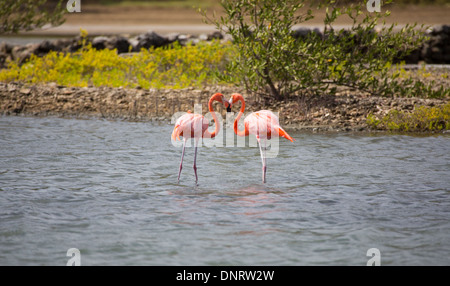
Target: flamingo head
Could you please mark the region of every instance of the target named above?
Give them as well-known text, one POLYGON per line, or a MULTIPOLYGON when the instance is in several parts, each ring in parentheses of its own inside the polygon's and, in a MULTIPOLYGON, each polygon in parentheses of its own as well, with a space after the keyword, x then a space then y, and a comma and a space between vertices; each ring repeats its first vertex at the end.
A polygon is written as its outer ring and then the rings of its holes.
POLYGON ((232 95, 229 101, 230 107, 231 109, 231 105, 235 104, 238 101, 243 100, 243 96, 237 93, 236 93, 232 94, 232 95))
POLYGON ((218 101, 218 102, 222 103, 227 110, 227 112, 231 112, 231 106, 230 102, 226 99, 224 95, 220 93, 215 93, 211 99, 212 100, 218 101))

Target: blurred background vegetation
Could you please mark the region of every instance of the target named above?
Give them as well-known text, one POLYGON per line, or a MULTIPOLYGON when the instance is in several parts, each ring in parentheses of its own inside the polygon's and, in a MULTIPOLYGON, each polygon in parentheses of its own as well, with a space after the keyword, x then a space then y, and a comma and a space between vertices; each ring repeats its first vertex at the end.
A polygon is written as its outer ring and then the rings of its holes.
MULTIPOLYGON (((148 6, 171 7, 183 7, 188 8, 193 6, 200 7, 218 5, 220 2, 220 0, 90 0, 88 1, 82 1, 82 5, 89 4, 112 5, 144 5, 148 6)), ((394 4, 402 4, 425 5, 450 5, 450 2, 447 0, 396 0, 394 4)), ((354 0, 337 0, 336 2, 339 4, 359 3, 362 1, 354 0)), ((49 0, 49 2, 54 3, 58 2, 58 0, 49 0)), ((320 2, 319 0, 314 2, 320 2)))

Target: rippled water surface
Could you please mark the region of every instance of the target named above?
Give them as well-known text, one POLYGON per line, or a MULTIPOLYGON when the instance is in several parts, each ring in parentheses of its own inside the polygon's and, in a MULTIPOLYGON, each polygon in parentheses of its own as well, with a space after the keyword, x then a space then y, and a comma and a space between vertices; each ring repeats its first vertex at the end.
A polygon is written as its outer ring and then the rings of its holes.
POLYGON ((267 184, 261 184, 261 162, 258 148, 208 147, 199 148, 198 160, 199 185, 195 187, 193 169, 193 148, 187 148, 180 185, 176 182, 181 149, 173 146, 170 140, 171 124, 49 118, 0 117, 0 265, 65 265, 70 257, 66 256, 68 248, 79 248, 82 265, 367 265, 367 249, 379 248, 382 265, 450 265, 450 135, 416 137, 401 135, 323 134, 291 132, 296 142, 281 141, 278 157, 268 159, 267 184))

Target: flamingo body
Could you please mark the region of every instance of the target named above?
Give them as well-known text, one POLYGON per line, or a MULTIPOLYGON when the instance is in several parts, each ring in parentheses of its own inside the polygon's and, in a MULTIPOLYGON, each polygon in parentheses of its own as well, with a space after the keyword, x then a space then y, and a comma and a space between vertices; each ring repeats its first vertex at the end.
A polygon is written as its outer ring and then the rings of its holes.
POLYGON ((215 113, 212 107, 212 103, 215 101, 221 102, 225 107, 229 108, 229 104, 222 94, 217 93, 210 97, 208 104, 209 110, 213 118, 215 124, 215 128, 212 133, 208 131, 209 121, 205 117, 200 114, 194 114, 189 111, 178 119, 176 122, 171 136, 173 140, 181 140, 179 136, 183 136, 183 147, 179 169, 178 178, 179 183, 183 162, 184 154, 185 153, 186 141, 191 138, 195 138, 194 157, 194 162, 193 167, 197 184, 198 180, 196 163, 198 142, 200 138, 214 138, 220 129, 215 113))
POLYGON ((238 123, 245 109, 245 101, 242 95, 234 93, 229 101, 231 105, 241 100, 241 108, 234 122, 234 131, 239 136, 247 136, 251 134, 255 135, 259 145, 262 163, 262 180, 264 184, 266 181, 266 172, 267 168, 266 159, 266 140, 269 140, 274 137, 282 137, 292 142, 295 140, 280 126, 278 117, 272 112, 268 110, 262 110, 249 114, 244 121, 244 130, 238 130, 238 123), (262 148, 262 144, 264 144, 264 149, 262 148))
POLYGON ((255 135, 257 139, 267 139, 269 140, 273 137, 282 137, 287 139, 293 142, 293 138, 282 128, 280 126, 278 117, 272 112, 268 110, 261 110, 250 114, 245 118, 244 123, 244 129, 248 130, 248 133, 255 135))
POLYGON ((176 121, 174 129, 172 133, 172 140, 181 140, 180 137, 181 136, 186 139, 194 138, 198 140, 198 139, 202 138, 209 125, 208 120, 203 116, 199 114, 194 114, 189 111, 182 116, 176 121))

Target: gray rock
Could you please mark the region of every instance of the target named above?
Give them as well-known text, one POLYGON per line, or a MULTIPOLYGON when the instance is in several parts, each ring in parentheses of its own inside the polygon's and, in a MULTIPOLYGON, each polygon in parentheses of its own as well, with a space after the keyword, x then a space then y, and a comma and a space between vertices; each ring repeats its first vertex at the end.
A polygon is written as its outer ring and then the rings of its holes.
POLYGON ((293 31, 293 37, 297 39, 307 39, 305 38, 312 34, 315 34, 320 37, 323 37, 322 32, 318 29, 316 28, 312 30, 309 28, 303 27, 301 27, 293 31))
MULTIPOLYGON (((76 38, 71 39, 68 45, 65 49, 65 51, 71 52, 75 52, 79 50, 82 46, 82 40, 80 36, 74 37, 76 38)), ((89 40, 87 40, 86 44, 88 44, 89 40)))
POLYGON ((52 42, 55 47, 60 51, 67 51, 70 45, 72 44, 73 40, 74 39, 57 39, 59 40, 55 40, 52 42))
POLYGON ((13 47, 14 46, 5 42, 1 42, 3 43, 0 43, 0 53, 5 53, 7 54, 11 53, 13 47))
POLYGON ((131 52, 139 52, 138 46, 139 42, 136 37, 134 38, 132 38, 128 40, 130 45, 131 45, 132 49, 131 47, 131 52))
POLYGON ((106 48, 106 43, 108 42, 109 38, 104 36, 98 36, 94 38, 93 37, 91 44, 92 42, 92 47, 96 49, 101 50, 106 48))
POLYGON ((199 40, 204 41, 208 41, 208 35, 206 34, 200 34, 198 37, 199 40))
POLYGON ((18 60, 19 64, 23 64, 24 62, 30 58, 36 48, 37 48, 38 44, 27 44, 29 45, 21 46, 14 46, 11 51, 12 58, 15 60, 18 60))
POLYGON ((172 43, 178 40, 178 38, 180 35, 180 33, 170 33, 166 35, 167 40, 171 43, 172 43))
POLYGON ((39 56, 43 56, 51 51, 61 51, 60 47, 56 46, 54 42, 46 40, 45 40, 39 44, 36 48, 34 52, 34 54, 38 55, 39 56))
POLYGON ((131 43, 129 42, 127 38, 120 36, 116 36, 109 38, 106 42, 106 48, 111 49, 116 49, 119 54, 122 53, 126 53, 133 49, 133 47, 131 43))
POLYGON ((151 47, 157 48, 160 47, 164 46, 170 43, 170 41, 166 38, 152 31, 150 31, 140 35, 136 38, 138 42, 136 47, 139 51, 142 47, 147 49, 151 47))
POLYGON ((189 43, 191 43, 195 44, 198 39, 194 36, 189 34, 180 34, 182 35, 178 35, 178 37, 177 41, 183 46, 185 46, 189 43))
POLYGON ((210 41, 216 39, 220 40, 224 39, 224 37, 222 33, 218 31, 215 31, 207 35, 207 40, 210 41))

